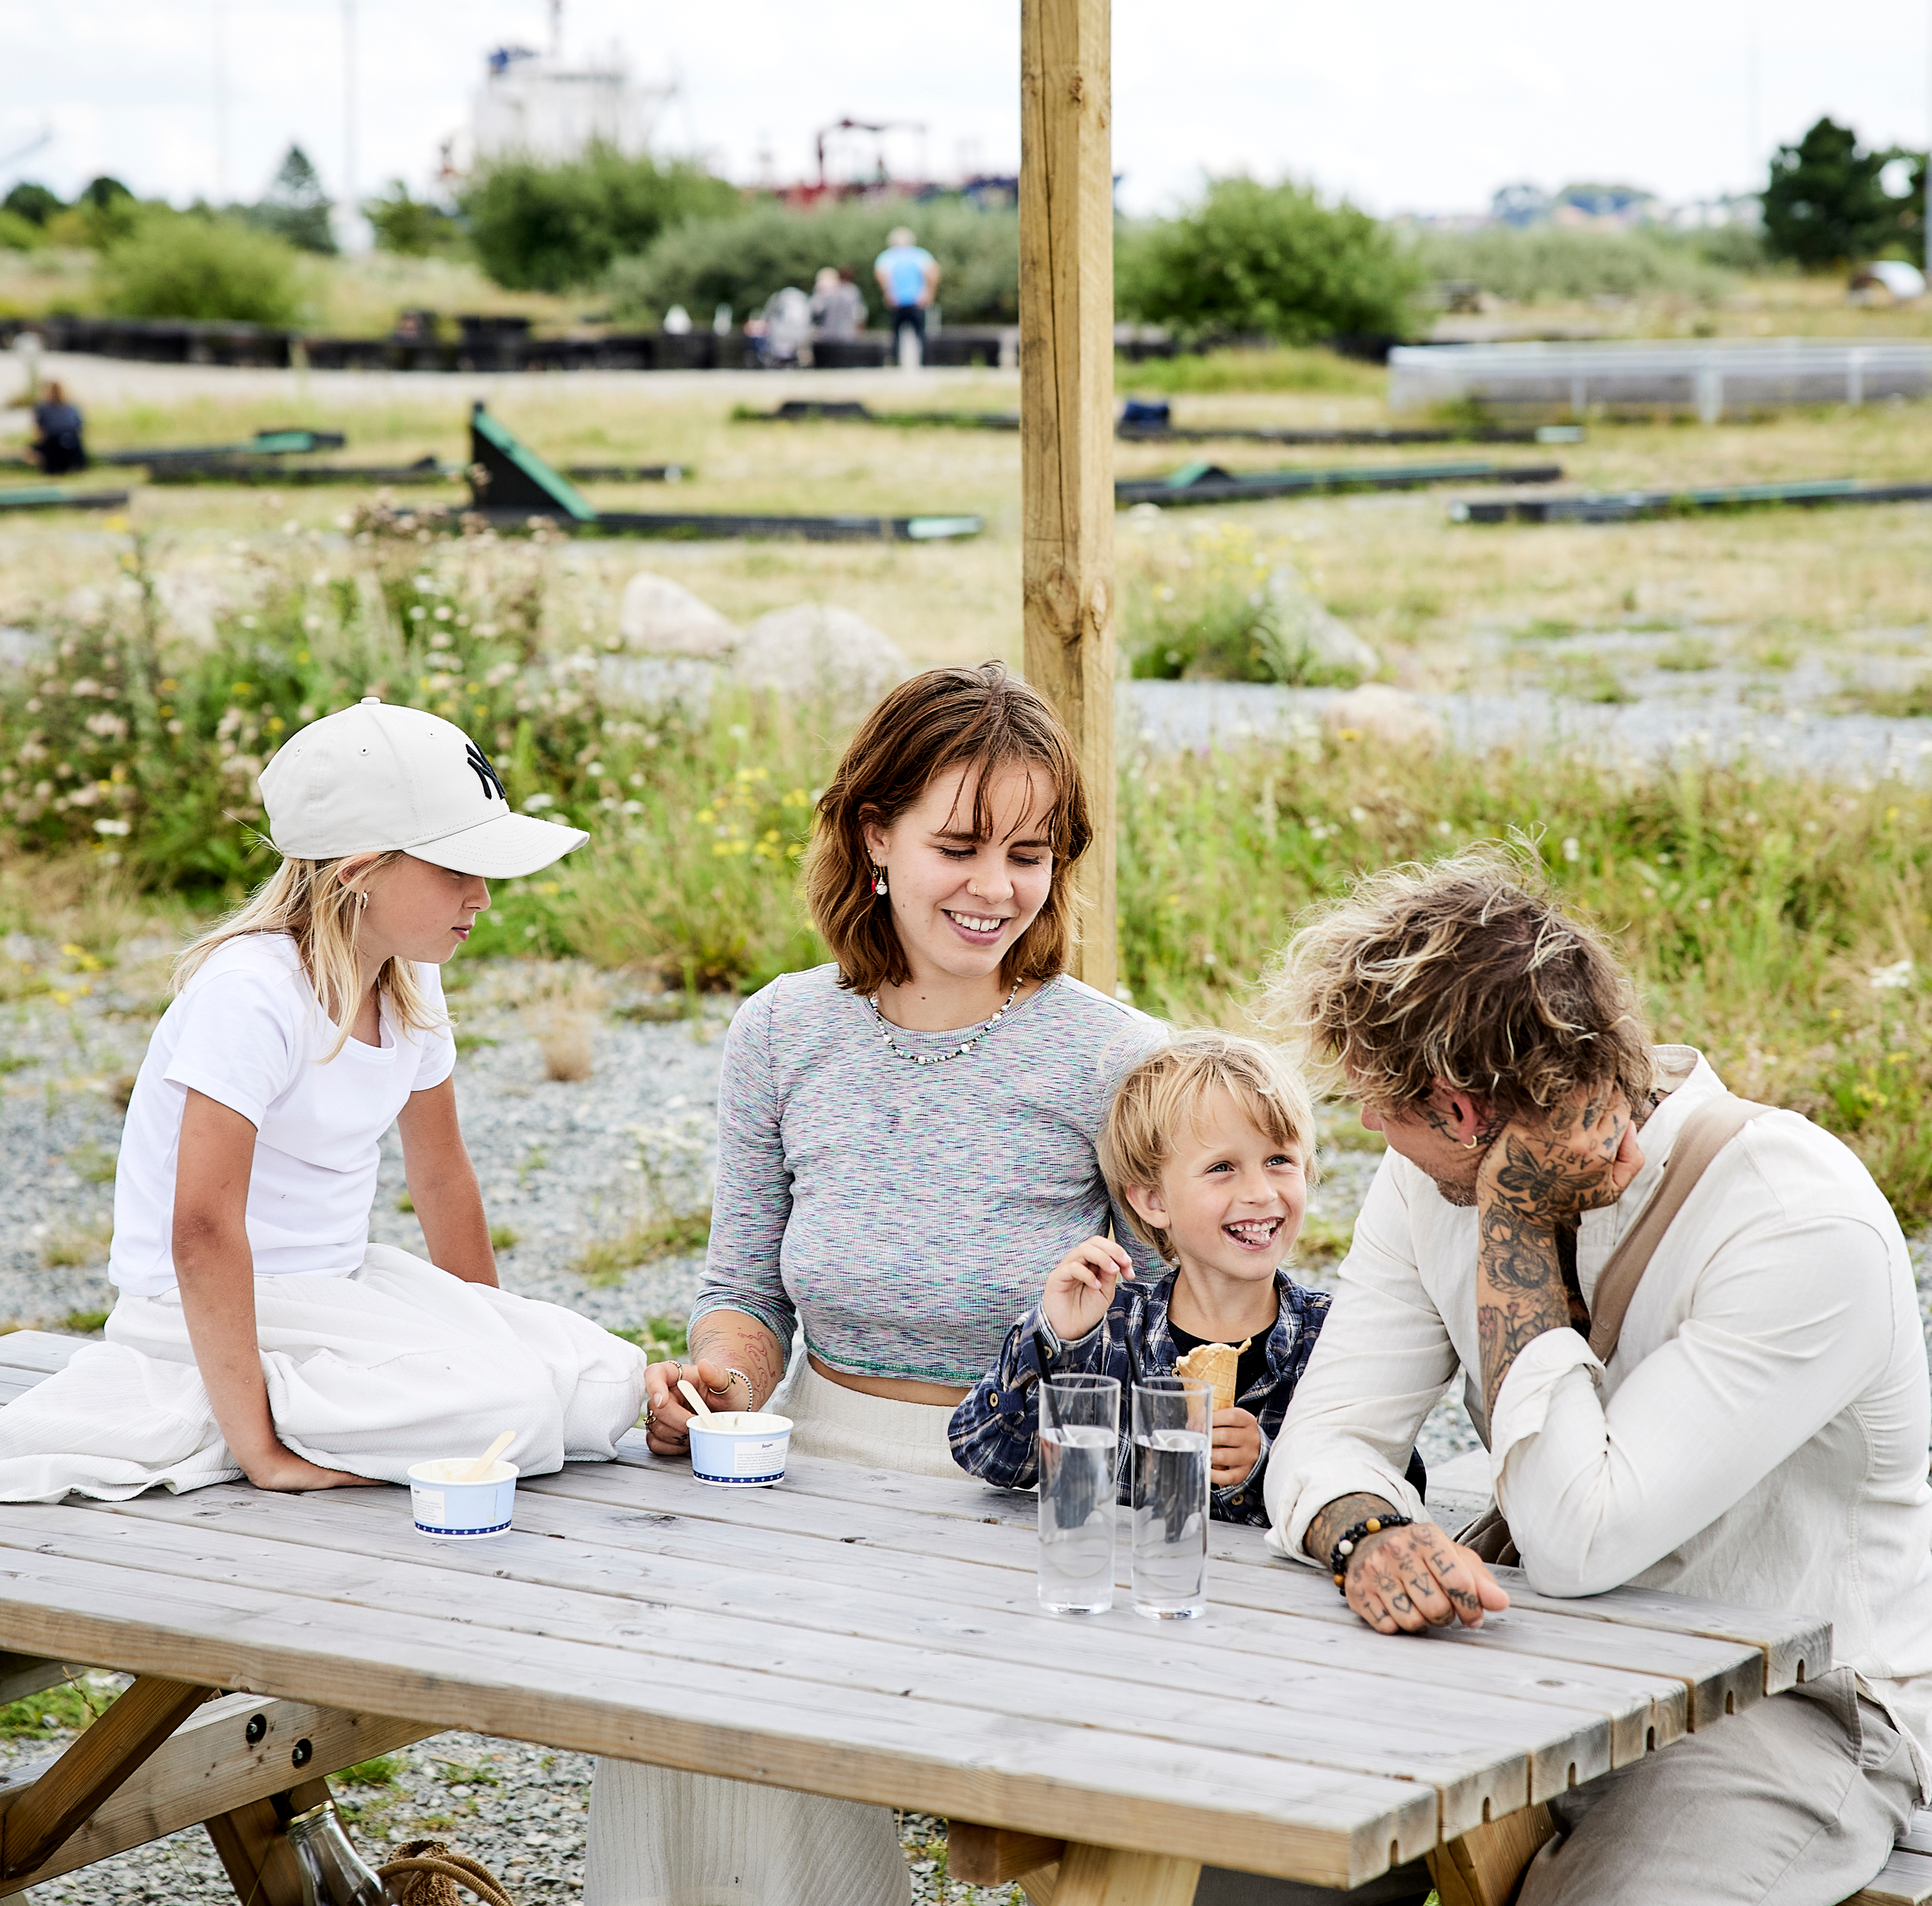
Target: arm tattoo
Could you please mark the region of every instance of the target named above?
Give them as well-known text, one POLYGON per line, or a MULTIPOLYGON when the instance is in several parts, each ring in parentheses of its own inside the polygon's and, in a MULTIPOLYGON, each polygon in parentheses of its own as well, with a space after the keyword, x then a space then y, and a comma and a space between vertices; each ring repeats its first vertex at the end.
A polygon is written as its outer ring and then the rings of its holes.
POLYGON ((784 1376, 787 1360, 770 1331, 764 1327, 741 1334, 733 1325, 743 1314, 713 1311, 699 1320, 690 1331, 687 1356, 692 1362, 704 1360, 740 1367, 754 1385, 753 1408, 771 1397, 784 1376))
POLYGON ((1325 1567, 1331 1558, 1335 1544, 1344 1532, 1357 1522, 1379 1515, 1396 1513, 1393 1505, 1372 1493, 1359 1493, 1343 1496, 1327 1505, 1311 1520, 1304 1538, 1304 1551, 1325 1567))
POLYGON ((1562 1274, 1554 1226, 1527 1217, 1512 1206, 1493 1202, 1482 1211, 1478 1272, 1478 1320, 1486 1409, 1492 1413, 1504 1379, 1522 1349, 1536 1337, 1570 1323, 1569 1295, 1562 1274))

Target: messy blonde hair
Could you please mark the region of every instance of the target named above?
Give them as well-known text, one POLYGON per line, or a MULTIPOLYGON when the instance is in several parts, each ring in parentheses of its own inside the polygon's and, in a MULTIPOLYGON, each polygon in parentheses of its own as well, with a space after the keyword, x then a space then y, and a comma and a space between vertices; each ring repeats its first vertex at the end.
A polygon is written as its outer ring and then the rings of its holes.
POLYGON ((1214 1029, 1183 1032, 1126 1074, 1118 1088, 1096 1142, 1097 1156, 1110 1193, 1136 1232, 1170 1264, 1177 1261, 1168 1232, 1144 1220, 1124 1196, 1126 1187, 1156 1187, 1176 1151, 1175 1139, 1184 1122, 1198 1135, 1204 1103, 1216 1091, 1226 1092, 1270 1142, 1300 1150, 1307 1184, 1317 1182, 1314 1112, 1308 1088, 1276 1048, 1214 1029))
MULTIPOLYGON (((332 1060, 346 1043, 362 991, 356 944, 362 911, 362 895, 341 880, 339 870, 349 858, 368 860, 364 882, 405 857, 400 849, 378 854, 314 860, 290 857, 240 907, 221 919, 182 950, 174 968, 170 992, 178 995, 212 953, 232 940, 252 935, 284 934, 293 941, 319 1006, 335 1023, 335 1036, 321 1060, 332 1060)), ((388 1000, 392 1024, 400 1031, 428 1031, 446 1022, 430 1006, 410 962, 392 956, 380 969, 374 984, 388 1000)))
POLYGON ((1298 1040, 1317 1078, 1376 1108, 1401 1110, 1427 1099, 1435 1083, 1488 1100, 1502 1121, 1551 1107, 1583 1088, 1617 1086, 1634 1105, 1651 1092, 1654 1073, 1650 1038, 1634 986, 1604 938, 1560 905, 1528 851, 1484 844, 1431 864, 1400 865, 1362 877, 1340 902, 1312 914, 1288 944, 1265 982, 1264 1016, 1276 1030, 1298 1040))

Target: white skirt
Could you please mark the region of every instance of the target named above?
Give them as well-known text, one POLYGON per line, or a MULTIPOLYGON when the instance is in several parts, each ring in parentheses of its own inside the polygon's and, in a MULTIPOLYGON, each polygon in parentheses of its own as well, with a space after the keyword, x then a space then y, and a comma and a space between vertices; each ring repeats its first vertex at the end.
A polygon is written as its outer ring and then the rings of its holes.
MULTIPOLYGON (((371 1244, 362 1266, 347 1276, 287 1275, 255 1279, 256 1329, 272 1417, 283 1444, 309 1461, 384 1481, 403 1483, 412 1463, 482 1449, 505 1427, 518 1433, 507 1454, 524 1475, 554 1472, 567 1460, 608 1460, 643 1406, 645 1364, 640 1351, 572 1311, 460 1280, 400 1249, 371 1244)), ((68 1492, 121 1501, 157 1484, 178 1491, 239 1478, 196 1367, 178 1291, 149 1298, 122 1295, 106 1322, 106 1343, 85 1347, 61 1370, 0 1411, 0 1501, 56 1501, 68 1492)))
MULTIPOLYGON (((599 1759, 595 1768, 583 1906, 908 1906, 911 1884, 891 1808, 619 1760, 599 1759)), ((767 1407, 793 1418, 793 1450, 904 1472, 961 1476, 946 1442, 950 1409, 878 1398, 827 1381, 801 1356, 767 1407)))

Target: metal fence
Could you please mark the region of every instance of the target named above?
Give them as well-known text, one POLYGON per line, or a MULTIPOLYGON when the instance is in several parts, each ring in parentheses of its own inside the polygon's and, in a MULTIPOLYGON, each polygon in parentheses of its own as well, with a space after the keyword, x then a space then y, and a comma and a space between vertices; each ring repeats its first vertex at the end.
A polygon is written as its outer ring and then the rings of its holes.
POLYGON ((1474 403, 1491 410, 1585 416, 1591 411, 1690 410, 1706 425, 1726 416, 1795 406, 1862 403, 1932 395, 1932 344, 1786 338, 1684 343, 1539 343, 1399 347, 1390 353, 1391 409, 1402 413, 1456 402, 1474 403))

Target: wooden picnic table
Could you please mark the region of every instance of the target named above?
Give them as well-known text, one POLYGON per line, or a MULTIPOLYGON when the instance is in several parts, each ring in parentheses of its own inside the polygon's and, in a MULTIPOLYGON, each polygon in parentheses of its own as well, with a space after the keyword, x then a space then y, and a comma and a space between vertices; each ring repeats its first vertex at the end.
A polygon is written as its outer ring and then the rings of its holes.
MULTIPOLYGON (((0 1894, 200 1818, 196 1804, 266 1793, 292 1736, 311 1752, 286 1770, 297 1783, 400 1742, 452 1727, 923 1811, 984 1829, 970 1859, 1002 1880, 1061 1853, 1058 1905, 1187 1906, 1201 1862, 1348 1888, 1712 1724, 1828 1664, 1826 1624, 1634 1590, 1559 1602, 1510 1580, 1515 1605, 1480 1628, 1394 1640, 1367 1631, 1342 1604, 1325 1574, 1269 1555, 1258 1529, 1214 1523, 1206 1619, 1155 1624, 1131 1613, 1056 1620, 1037 1609, 1031 1498, 794 1455, 779 1487, 719 1490, 650 1456, 634 1433, 613 1464, 577 1466, 519 1485, 513 1532, 489 1542, 434 1542, 414 1532, 406 1492, 388 1487, 284 1496, 232 1484, 124 1502, 0 1506, 0 1646, 26 1658, 124 1670, 142 1688, 188 1691, 182 1714, 152 1712, 145 1751, 162 1763, 213 1715, 262 1721, 252 1775, 203 1774, 187 1798, 160 1793, 179 1769, 88 1799, 74 1839, 45 1846, 58 1799, 0 1788, 0 1894), (38 1809, 37 1867, 23 1872, 14 1825, 30 1801, 38 1809), (247 1691, 194 1715, 208 1689, 247 1691)), ((26 1332, 0 1341, 0 1401, 68 1355, 62 1340, 26 1332)))

